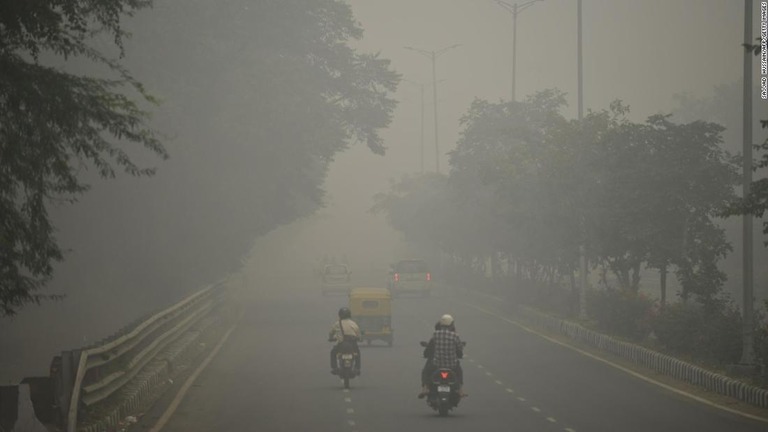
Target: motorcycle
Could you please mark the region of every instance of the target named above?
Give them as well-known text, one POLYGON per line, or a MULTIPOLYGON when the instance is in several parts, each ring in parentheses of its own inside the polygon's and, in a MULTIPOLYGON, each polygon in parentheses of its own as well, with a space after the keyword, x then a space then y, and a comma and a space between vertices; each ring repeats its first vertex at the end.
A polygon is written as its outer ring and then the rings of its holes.
POLYGON ((355 369, 355 366, 357 362, 357 354, 351 345, 342 344, 337 353, 338 376, 343 382, 345 390, 350 388, 350 380, 354 378, 358 375, 355 369))
MULTIPOLYGON (((446 416, 450 410, 457 407, 462 398, 459 392, 460 387, 455 372, 449 368, 438 368, 431 374, 430 383, 428 387, 429 391, 426 397, 427 405, 439 413, 440 416, 446 416)), ((427 347, 429 343, 422 341, 420 343, 422 347, 427 347)))

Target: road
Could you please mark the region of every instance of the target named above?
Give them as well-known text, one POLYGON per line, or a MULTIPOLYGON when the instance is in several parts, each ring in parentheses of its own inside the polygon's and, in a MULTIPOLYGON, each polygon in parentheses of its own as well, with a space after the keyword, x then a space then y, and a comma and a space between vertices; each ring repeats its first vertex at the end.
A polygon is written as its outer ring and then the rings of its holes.
POLYGON ((394 347, 378 344, 362 347, 363 365, 362 376, 352 381, 350 390, 344 390, 340 381, 330 373, 327 333, 339 307, 345 304, 345 297, 323 297, 308 272, 272 274, 267 278, 252 274, 247 283, 248 290, 242 301, 246 313, 225 344, 198 377, 162 430, 166 432, 214 431, 284 431, 413 432, 426 430, 455 431, 573 431, 577 432, 652 431, 766 431, 768 424, 703 404, 643 380, 556 343, 509 321, 502 302, 455 288, 440 287, 431 298, 397 298, 393 305, 394 347), (420 387, 419 375, 423 362, 419 341, 427 339, 436 320, 445 312, 454 315, 460 336, 468 342, 464 361, 466 398, 447 418, 441 418, 416 397, 420 387))

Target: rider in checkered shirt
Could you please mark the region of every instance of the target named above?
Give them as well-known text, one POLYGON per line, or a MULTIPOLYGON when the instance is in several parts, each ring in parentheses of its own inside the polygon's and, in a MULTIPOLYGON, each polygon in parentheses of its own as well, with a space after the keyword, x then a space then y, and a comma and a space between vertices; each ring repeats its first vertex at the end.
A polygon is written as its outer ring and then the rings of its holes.
POLYGON ((463 343, 456 332, 453 317, 445 313, 440 319, 436 325, 433 335, 424 351, 424 356, 427 360, 422 371, 422 391, 418 394, 419 398, 425 397, 429 391, 428 386, 431 374, 437 368, 449 368, 455 371, 459 387, 459 394, 464 397, 463 387, 463 372, 459 360, 463 355, 463 343))

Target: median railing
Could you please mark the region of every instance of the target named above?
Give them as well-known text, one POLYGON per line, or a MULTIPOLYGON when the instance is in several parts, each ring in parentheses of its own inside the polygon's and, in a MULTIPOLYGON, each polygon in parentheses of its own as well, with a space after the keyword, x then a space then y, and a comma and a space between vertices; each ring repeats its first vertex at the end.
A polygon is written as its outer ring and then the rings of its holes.
POLYGON ((519 306, 516 314, 531 325, 562 334, 570 338, 618 356, 663 374, 741 401, 762 408, 768 408, 768 390, 710 371, 667 355, 590 330, 576 323, 543 314, 530 308, 519 306))
MULTIPOLYGON (((225 280, 193 294, 181 301, 153 315, 109 339, 88 348, 63 353, 52 365, 51 376, 55 389, 55 397, 60 405, 67 431, 72 432, 84 429, 79 419, 86 411, 93 422, 94 413, 105 416, 119 417, 125 409, 136 405, 136 400, 126 404, 121 395, 141 372, 152 362, 158 360, 172 345, 185 337, 194 326, 198 326, 224 299, 227 285, 225 280)), ((139 377, 148 380, 158 380, 151 377, 139 377)), ((142 391, 146 394, 146 385, 141 385, 142 391)), ((103 425, 93 424, 97 429, 103 425)))

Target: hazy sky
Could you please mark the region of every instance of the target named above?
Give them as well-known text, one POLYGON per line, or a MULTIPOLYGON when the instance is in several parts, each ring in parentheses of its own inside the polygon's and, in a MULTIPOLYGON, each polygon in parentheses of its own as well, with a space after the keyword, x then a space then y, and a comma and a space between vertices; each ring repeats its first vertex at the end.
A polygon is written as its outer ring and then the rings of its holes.
MULTIPOLYGON (((685 92, 701 97, 711 95, 714 86, 738 80, 741 76, 743 21, 743 2, 726 0, 583 0, 583 21, 584 105, 586 109, 604 109, 614 99, 621 99, 630 106, 632 120, 641 121, 651 114, 671 111, 675 106, 673 94, 685 92)), ((425 83, 425 168, 434 171, 435 158, 430 60, 404 46, 435 50, 455 44, 462 45, 445 53, 437 60, 439 132, 442 173, 448 170, 448 157, 444 154, 454 148, 460 130, 458 121, 475 97, 496 101, 510 98, 512 59, 512 15, 492 0, 351 0, 352 10, 366 33, 358 45, 362 51, 380 52, 406 80, 425 83)), ((519 13, 517 24, 517 99, 540 89, 555 87, 567 92, 569 105, 565 116, 576 117, 576 0, 542 0, 519 13)), ((375 157, 360 145, 341 155, 332 168, 327 190, 334 196, 355 196, 354 206, 370 205, 371 192, 386 190, 389 179, 420 170, 420 101, 418 85, 402 82, 397 96, 400 101, 391 126, 384 134, 389 151, 385 158, 375 157)))

